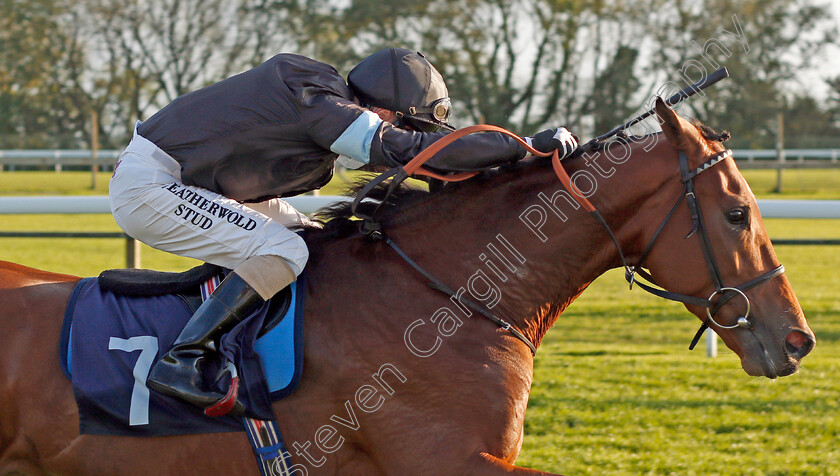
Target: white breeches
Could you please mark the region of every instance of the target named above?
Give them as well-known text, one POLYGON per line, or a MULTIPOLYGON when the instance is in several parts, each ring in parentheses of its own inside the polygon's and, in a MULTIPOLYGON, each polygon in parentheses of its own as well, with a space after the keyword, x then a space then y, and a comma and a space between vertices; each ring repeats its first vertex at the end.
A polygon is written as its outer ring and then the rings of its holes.
POLYGON ((203 188, 184 185, 180 177, 180 165, 153 143, 135 133, 134 138, 120 157, 109 187, 111 210, 118 225, 130 236, 150 246, 178 255, 194 258, 231 269, 235 268, 249 257, 261 255, 275 255, 284 258, 297 276, 302 272, 308 258, 308 250, 302 238, 285 227, 302 224, 306 218, 284 200, 275 199, 253 204, 243 204, 203 188))

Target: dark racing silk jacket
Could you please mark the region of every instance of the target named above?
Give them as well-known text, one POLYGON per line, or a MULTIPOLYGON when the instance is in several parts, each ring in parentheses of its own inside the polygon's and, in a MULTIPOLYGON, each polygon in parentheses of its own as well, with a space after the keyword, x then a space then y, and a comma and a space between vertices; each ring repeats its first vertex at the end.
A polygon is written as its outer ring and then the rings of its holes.
MULTIPOLYGON (((332 177, 335 160, 340 153, 365 164, 393 166, 407 162, 446 133, 413 132, 394 127, 360 105, 346 82, 332 66, 298 55, 280 54, 253 69, 177 98, 138 127, 138 133, 172 156, 182 167, 182 180, 185 184, 199 186, 243 202, 260 201, 275 197, 296 195, 324 186, 332 177)), ((498 165, 517 160, 526 153, 513 139, 496 133, 482 133, 459 139, 426 164, 437 171, 461 171, 498 165)))

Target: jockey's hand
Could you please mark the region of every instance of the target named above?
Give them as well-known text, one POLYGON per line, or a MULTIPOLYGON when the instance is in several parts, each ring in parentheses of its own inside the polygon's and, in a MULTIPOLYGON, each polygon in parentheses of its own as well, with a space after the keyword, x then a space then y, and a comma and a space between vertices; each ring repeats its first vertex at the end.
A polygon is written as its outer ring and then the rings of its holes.
POLYGON ((573 153, 577 149, 579 138, 563 127, 555 129, 548 129, 538 133, 532 137, 528 137, 524 138, 532 147, 542 152, 551 152, 556 149, 559 153, 560 159, 567 157, 573 153))

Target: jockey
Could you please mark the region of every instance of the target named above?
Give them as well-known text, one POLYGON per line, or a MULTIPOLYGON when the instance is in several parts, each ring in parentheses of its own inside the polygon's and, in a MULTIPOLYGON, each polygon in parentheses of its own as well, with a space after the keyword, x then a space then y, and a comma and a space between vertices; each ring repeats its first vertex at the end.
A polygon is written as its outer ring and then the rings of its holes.
MULTIPOLYGON (((155 248, 219 265, 233 270, 190 319, 170 350, 153 365, 147 382, 150 388, 206 409, 222 401, 225 395, 207 385, 202 374, 204 358, 216 350, 216 341, 257 306, 294 281, 306 264, 309 254, 304 240, 290 229, 304 225, 308 219, 280 198, 315 190, 330 182, 337 157, 356 167, 368 164, 392 167, 403 164, 453 129, 448 123, 451 105, 443 78, 421 53, 392 48, 377 52, 360 62, 349 74, 347 83, 332 66, 299 55, 280 54, 255 68, 180 97, 137 126, 132 141, 121 155, 110 184, 111 209, 116 222, 127 234, 155 248)), ((425 166, 442 173, 480 169, 514 162, 524 157, 526 151, 510 138, 498 133, 480 133, 461 138, 428 162, 425 166)), ((548 152, 557 149, 566 157, 577 147, 576 138, 564 128, 546 130, 526 140, 539 150, 548 152)))

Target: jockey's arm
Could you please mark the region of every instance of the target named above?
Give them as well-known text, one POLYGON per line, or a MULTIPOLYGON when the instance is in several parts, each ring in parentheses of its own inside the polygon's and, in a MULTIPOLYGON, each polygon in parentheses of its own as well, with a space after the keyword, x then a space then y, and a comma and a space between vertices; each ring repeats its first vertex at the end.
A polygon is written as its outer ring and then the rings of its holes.
MULTIPOLYGON (((425 133, 402 129, 382 120, 374 113, 350 101, 335 97, 327 96, 311 102, 314 107, 307 111, 306 124, 311 138, 321 146, 366 164, 392 167, 408 162, 423 150, 448 133, 446 132, 425 133)), ((459 139, 442 150, 425 165, 429 168, 441 172, 465 171, 487 168, 517 161, 525 156, 525 150, 511 138, 499 133, 489 132, 470 135, 459 139)))
MULTIPOLYGON (((468 135, 457 140, 443 149, 427 162, 424 167, 443 172, 453 172, 483 169, 517 161, 525 157, 525 149, 511 138, 497 132, 487 132, 468 135)), ((448 132, 423 133, 401 129, 387 123, 382 123, 373 138, 371 148, 371 162, 375 165, 388 165, 405 164, 439 139, 445 136, 448 132)))

